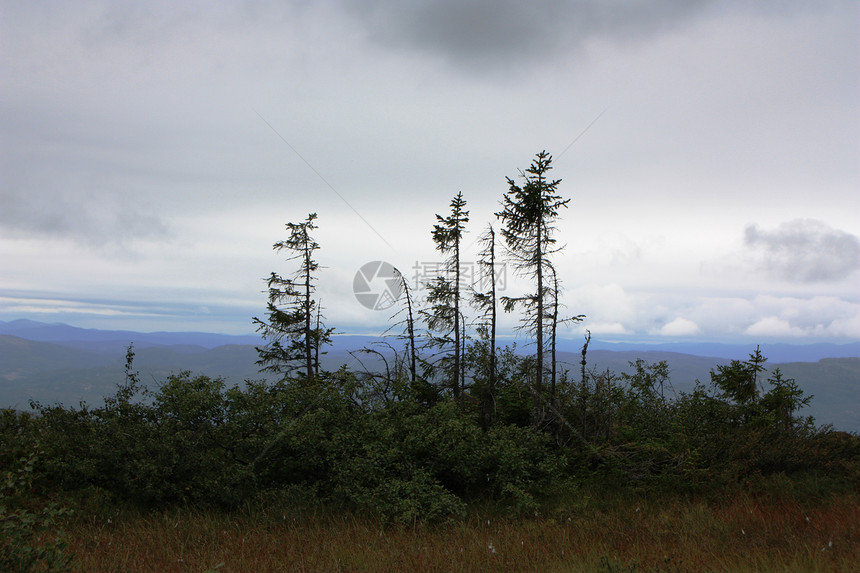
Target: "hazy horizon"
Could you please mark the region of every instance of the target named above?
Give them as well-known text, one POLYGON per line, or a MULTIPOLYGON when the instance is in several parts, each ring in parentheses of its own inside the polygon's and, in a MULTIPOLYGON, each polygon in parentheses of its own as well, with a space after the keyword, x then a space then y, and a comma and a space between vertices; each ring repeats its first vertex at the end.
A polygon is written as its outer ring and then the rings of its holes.
MULTIPOLYGON (((642 350, 652 347, 662 350, 675 346, 690 348, 698 346, 716 348, 721 347, 746 349, 740 354, 734 353, 730 357, 743 359, 758 346, 766 347, 795 347, 799 349, 817 346, 827 346, 857 349, 859 351, 838 355, 846 357, 860 357, 860 341, 851 340, 839 341, 817 341, 805 342, 789 339, 740 339, 736 338, 712 339, 686 337, 620 337, 591 335, 588 348, 609 350, 634 348, 642 350)), ((27 331, 8 330, 8 326, 23 322, 22 328, 67 327, 84 331, 130 333, 148 335, 196 335, 243 339, 243 343, 261 343, 265 340, 260 333, 250 331, 239 333, 185 330, 154 330, 144 331, 127 328, 93 328, 65 322, 47 322, 21 318, 10 320, 0 320, 0 335, 7 333, 27 339, 27 331)), ((395 328, 378 331, 357 329, 351 330, 338 330, 333 333, 335 346, 339 337, 390 339, 402 338, 406 333, 395 328)), ((534 339, 524 332, 501 331, 497 333, 497 344, 501 347, 514 344, 526 354, 534 345, 534 339)), ((565 335, 558 338, 559 349, 568 352, 579 351, 585 341, 585 337, 565 335)), ((418 329, 416 335, 421 339, 425 334, 425 329, 418 329)), ((478 338, 474 332, 466 331, 472 340, 478 338)), ((68 340, 55 337, 46 340, 68 340)), ((214 347, 215 343, 204 346, 214 347)), ((44 340, 35 336, 34 340, 44 340)))

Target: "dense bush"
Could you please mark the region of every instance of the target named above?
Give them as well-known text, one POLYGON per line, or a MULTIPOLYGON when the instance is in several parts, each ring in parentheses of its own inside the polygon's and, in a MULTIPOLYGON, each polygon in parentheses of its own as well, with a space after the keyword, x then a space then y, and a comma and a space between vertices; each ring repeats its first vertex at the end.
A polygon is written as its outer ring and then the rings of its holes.
POLYGON ((762 381, 759 353, 714 370, 709 385, 669 398, 667 365, 636 362, 630 374, 590 373, 577 382, 561 375, 555 397, 548 396, 544 423, 534 427, 527 378, 531 362, 502 350, 493 421, 471 401, 468 385, 459 401, 443 391, 431 402, 414 399, 402 377, 381 389, 379 379, 341 370, 312 380, 287 378, 275 383, 252 381, 228 388, 222 379, 182 372, 169 376, 158 388, 144 389, 129 368, 126 380, 99 408, 34 405, 35 415, 5 411, 0 416, 0 455, 5 466, 14 465, 36 442, 43 444, 39 467, 48 487, 83 497, 97 490, 124 504, 153 509, 176 504, 233 508, 262 496, 346 508, 392 522, 439 521, 462 515, 470 502, 488 503, 516 514, 532 514, 554 498, 573 495, 579 485, 702 491, 763 476, 822 472, 852 484, 860 478, 860 438, 819 428, 796 413, 809 399, 777 372, 762 381))
MULTIPOLYGON (((0 571, 11 573, 34 571, 61 572, 71 570, 72 556, 67 553, 68 542, 59 521, 70 512, 55 503, 41 501, 34 493, 34 480, 38 455, 34 452, 12 465, 6 467, 14 468, 5 472, 0 483, 0 571)), ((4 413, 7 422, 10 413, 4 413)))

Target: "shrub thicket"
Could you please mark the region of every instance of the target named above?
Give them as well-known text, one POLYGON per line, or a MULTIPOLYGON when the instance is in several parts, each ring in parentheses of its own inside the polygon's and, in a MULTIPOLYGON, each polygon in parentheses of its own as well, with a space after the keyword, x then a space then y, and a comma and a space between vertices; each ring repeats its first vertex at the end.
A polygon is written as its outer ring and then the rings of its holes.
POLYGON ((99 490, 117 502, 148 508, 182 505, 234 508, 265 495, 278 500, 300 492, 303 503, 345 508, 393 522, 438 521, 462 516, 468 503, 491 503, 510 512, 530 515, 560 496, 571 495, 581 486, 652 488, 699 491, 741 483, 754 477, 816 472, 847 483, 860 477, 860 438, 816 427, 795 413, 808 399, 777 372, 765 384, 749 385, 761 355, 714 370, 710 387, 700 384, 694 391, 669 398, 667 365, 635 362, 629 374, 593 373, 575 383, 562 376, 553 419, 536 429, 531 422, 531 400, 520 377, 532 366, 507 349, 499 352, 498 404, 494 422, 488 426, 467 391, 458 402, 449 391, 429 406, 411 398, 409 384, 393 380, 387 399, 374 399, 378 381, 343 370, 320 375, 312 384, 285 379, 276 383, 253 381, 227 388, 222 379, 182 372, 172 375, 155 390, 142 389, 134 375, 98 408, 35 405, 36 415, 3 411, 1 438, 10 463, 38 442, 43 450, 37 463, 43 489, 85 495, 99 490))

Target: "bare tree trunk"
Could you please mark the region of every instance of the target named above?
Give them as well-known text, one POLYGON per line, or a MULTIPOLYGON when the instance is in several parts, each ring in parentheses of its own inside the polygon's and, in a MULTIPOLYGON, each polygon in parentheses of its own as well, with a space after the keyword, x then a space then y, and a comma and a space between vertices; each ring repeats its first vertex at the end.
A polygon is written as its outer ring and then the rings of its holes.
POLYGON ((496 381, 496 339, 497 315, 495 248, 495 231, 490 224, 481 239, 483 246, 480 255, 480 285, 485 279, 490 281, 490 288, 488 293, 477 293, 473 300, 477 301, 481 310, 483 334, 489 345, 486 366, 486 371, 481 373, 486 377, 485 384, 481 387, 480 404, 481 418, 483 427, 488 428, 493 422, 495 411, 496 381))
POLYGON ((321 331, 321 313, 322 303, 320 300, 317 310, 316 327, 314 331, 314 376, 319 378, 320 360, 320 349, 321 343, 319 335, 321 331))
POLYGON ((495 401, 497 368, 496 359, 496 340, 497 318, 496 291, 495 246, 495 233, 490 226, 490 261, 491 283, 491 304, 490 345, 489 384, 490 396, 495 401))
POLYGON ((537 348, 536 365, 536 374, 535 389, 536 395, 534 401, 534 418, 533 422, 536 427, 543 418, 542 413, 543 407, 542 403, 543 377, 543 354, 544 350, 543 329, 543 323, 544 319, 543 312, 543 266, 542 221, 542 219, 537 226, 537 235, 535 259, 536 260, 537 298, 536 343, 537 348))
POLYGON ((313 377, 313 369, 312 352, 313 346, 311 324, 312 300, 311 295, 312 291, 311 280, 311 269, 312 265, 310 248, 307 233, 305 233, 305 266, 306 270, 304 288, 305 286, 305 325, 304 340, 306 364, 306 373, 307 381, 310 382, 313 377))
POLYGON ((553 310, 551 326, 551 382, 550 399, 553 406, 556 406, 555 399, 556 401, 557 363, 557 344, 558 306, 558 280, 553 268, 553 289, 552 293, 553 297, 553 310))
POLYGON ((455 400, 461 402, 461 393, 463 381, 461 374, 461 343, 460 320, 460 242, 458 237, 454 244, 455 283, 454 284, 454 326, 455 338, 454 373, 453 388, 455 400))
POLYGON ((582 348, 581 354, 582 358, 581 363, 580 407, 582 423, 582 437, 587 440, 587 374, 586 370, 587 358, 587 349, 591 339, 590 331, 586 330, 586 335, 585 342, 582 348))
POLYGON ((416 358, 416 354, 413 311, 411 294, 405 277, 401 273, 401 279, 406 296, 407 304, 407 325, 410 359, 410 365, 411 383, 415 384, 417 377, 416 358))

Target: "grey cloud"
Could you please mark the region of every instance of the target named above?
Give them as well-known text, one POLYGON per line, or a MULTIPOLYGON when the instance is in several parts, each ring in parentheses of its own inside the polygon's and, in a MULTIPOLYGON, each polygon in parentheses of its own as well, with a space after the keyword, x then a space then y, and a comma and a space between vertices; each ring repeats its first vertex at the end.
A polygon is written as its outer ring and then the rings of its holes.
POLYGON ((820 221, 808 219, 798 219, 780 225, 777 229, 770 231, 761 229, 756 225, 747 225, 744 235, 744 244, 751 249, 759 264, 772 276, 793 282, 806 282, 833 281, 845 278, 860 267, 860 241, 857 236, 833 228, 820 221))
POLYGON ((0 202, 4 206, 0 211, 0 231, 13 236, 36 237, 48 237, 66 239, 97 249, 110 251, 127 247, 131 242, 143 240, 163 240, 172 236, 169 226, 158 217, 119 197, 102 195, 95 197, 74 196, 70 193, 46 192, 34 189, 24 192, 8 189, 0 189, 0 202))
POLYGON ((480 65, 496 66, 526 61, 563 48, 576 49, 585 41, 595 37, 607 37, 612 40, 640 39, 684 23, 718 0, 658 0, 588 1, 542 0, 531 2, 516 0, 424 0, 394 3, 383 0, 358 0, 344 3, 345 9, 368 25, 375 40, 438 54, 453 64, 469 67, 480 65))

